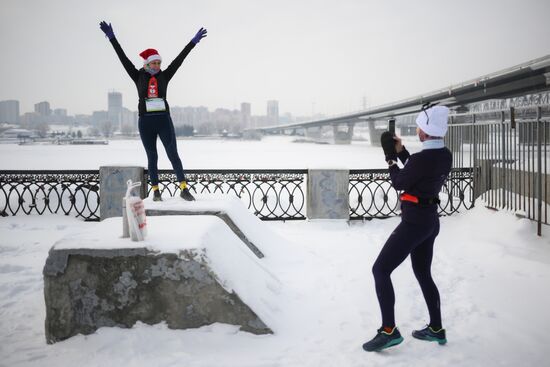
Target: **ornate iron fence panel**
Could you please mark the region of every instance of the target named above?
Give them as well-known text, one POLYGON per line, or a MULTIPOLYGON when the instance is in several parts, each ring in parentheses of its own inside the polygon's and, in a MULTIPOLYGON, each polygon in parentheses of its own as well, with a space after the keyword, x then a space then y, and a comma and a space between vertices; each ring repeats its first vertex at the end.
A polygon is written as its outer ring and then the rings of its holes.
POLYGON ((475 171, 470 168, 453 168, 439 195, 440 202, 439 207, 439 215, 450 215, 463 209, 468 210, 474 207, 475 200, 474 181, 475 171))
MULTIPOLYGON (((387 169, 371 169, 369 170, 350 170, 349 191, 350 213, 350 219, 363 219, 386 218, 399 215, 400 211, 399 198, 400 192, 394 189, 387 169)), ((473 169, 456 168, 452 170, 440 194, 439 215, 450 215, 462 209, 469 209, 474 206, 473 169)))
POLYGON ((62 213, 66 215, 73 214, 86 220, 99 221, 99 171, 0 171, 0 216, 24 214, 62 213))
MULTIPOLYGON (((93 221, 99 220, 100 196, 99 171, 0 171, 0 216, 27 214, 62 213, 93 221)), ((204 193, 229 195, 240 198, 251 211, 262 220, 295 220, 305 219, 307 170, 191 170, 186 172, 188 184, 192 192, 200 194, 204 193)), ((398 192, 392 187, 387 169, 350 170, 349 199, 350 219, 384 218, 399 215, 400 211, 399 207, 398 192)), ((440 195, 440 215, 449 215, 462 209, 470 209, 474 205, 473 169, 453 169, 440 195)), ((179 185, 172 171, 162 170, 159 172, 160 188, 164 196, 179 196, 179 185)), ((149 185, 148 196, 151 189, 149 185)))
POLYGON ((392 187, 388 170, 386 169, 372 169, 370 170, 350 170, 349 187, 350 219, 377 218, 384 218, 399 215, 398 198, 398 192, 392 187))
MULTIPOLYGON (((203 194, 227 194, 241 199, 250 210, 262 220, 297 220, 306 219, 305 212, 305 190, 307 170, 186 170, 186 180, 192 193, 203 194)), ((169 170, 159 170, 159 187, 163 195, 173 196, 179 195, 180 189, 175 174, 169 170)), ((149 184, 148 195, 151 189, 149 184)))

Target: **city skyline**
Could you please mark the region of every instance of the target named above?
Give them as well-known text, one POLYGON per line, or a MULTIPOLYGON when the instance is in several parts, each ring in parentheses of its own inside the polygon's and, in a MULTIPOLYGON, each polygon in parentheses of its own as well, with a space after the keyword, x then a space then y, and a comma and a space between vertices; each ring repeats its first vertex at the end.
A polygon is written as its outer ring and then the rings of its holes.
POLYGON ((158 48, 166 65, 177 55, 201 26, 208 28, 208 36, 193 50, 171 82, 168 101, 172 106, 205 106, 209 108, 239 109, 241 102, 251 103, 253 116, 263 113, 266 101, 278 99, 280 111, 297 116, 338 114, 395 101, 439 89, 513 66, 550 53, 549 28, 545 25, 550 3, 541 0, 467 1, 455 3, 426 0, 414 3, 401 1, 383 3, 357 0, 292 2, 285 0, 276 3, 209 0, 198 3, 187 3, 171 0, 158 5, 163 10, 158 12, 142 11, 151 4, 142 0, 110 2, 105 0, 79 4, 66 0, 47 2, 30 0, 22 2, 3 2, 0 17, 0 38, 5 56, 0 61, 0 67, 7 72, 0 94, 0 100, 15 99, 21 101, 21 111, 30 111, 35 102, 47 100, 54 106, 62 106, 73 114, 89 114, 104 107, 103 90, 115 89, 127 96, 127 107, 138 105, 135 87, 124 71, 111 46, 99 29, 98 23, 102 20, 112 23, 116 35, 129 58, 139 68, 141 63, 138 53, 148 47, 158 48))
MULTIPOLYGON (((20 116, 21 114, 37 112, 36 106, 42 103, 47 102, 50 106, 52 114, 56 111, 63 110, 65 111, 65 114, 74 116, 79 115, 90 115, 94 112, 101 111, 108 111, 108 102, 107 104, 107 108, 89 112, 91 113, 75 113, 69 110, 62 105, 53 108, 48 98, 39 102, 23 103, 31 107, 26 111, 21 110, 21 108, 18 108, 20 116)), ((237 110, 241 110, 243 104, 248 105, 250 109, 251 103, 244 101, 240 102, 238 108, 212 107, 201 105, 194 106, 188 105, 184 106, 176 105, 170 107, 181 108, 186 108, 188 107, 199 108, 203 107, 213 111, 218 109, 237 110)), ((254 116, 267 116, 267 112, 266 110, 268 107, 270 102, 278 102, 278 100, 270 100, 265 102, 266 109, 264 109, 263 114, 257 114, 254 116)), ((6 98, 8 99, 0 100, 0 102, 17 102, 20 106, 22 103, 22 101, 14 98, 6 98)), ((123 104, 122 103, 122 107, 137 113, 137 104, 134 109, 128 107, 123 104)), ((115 90, 111 90, 107 93, 112 93, 123 94, 115 90)), ((284 112, 280 115, 294 115, 289 112, 284 112)))
MULTIPOLYGON (((110 89, 107 93, 106 109, 94 111, 90 114, 82 114, 70 115, 65 108, 53 108, 48 101, 42 101, 34 104, 34 111, 30 112, 19 111, 19 101, 15 100, 0 101, 0 126, 6 123, 32 131, 41 136, 45 136, 50 130, 50 125, 80 126, 85 125, 92 129, 93 133, 97 133, 101 131, 107 136, 115 132, 128 136, 136 135, 138 128, 138 112, 130 110, 123 105, 123 94, 110 89)), ((205 106, 171 106, 171 114, 172 120, 179 135, 185 128, 189 133, 189 126, 196 133, 208 135, 225 132, 225 133, 241 134, 245 128, 276 125, 280 122, 285 124, 296 120, 289 114, 279 116, 278 101, 272 100, 267 102, 264 115, 251 115, 251 103, 242 102, 239 110, 232 110, 221 108, 217 108, 211 111, 205 106)), ((4 130, 10 126, 3 126, 4 130)))
MULTIPOLYGON (((28 111, 22 111, 20 108, 21 101, 16 99, 10 99, 0 100, 0 104, 13 103, 17 104, 17 111, 16 115, 21 116, 30 113, 35 113, 44 116, 50 115, 67 116, 92 115, 96 112, 105 112, 109 113, 110 107, 121 108, 137 113, 137 108, 132 110, 123 104, 123 94, 115 90, 108 91, 107 108, 93 111, 90 113, 69 113, 68 109, 63 106, 52 107, 52 106, 48 99, 30 104, 34 107, 28 111), (111 103, 111 95, 115 95, 116 102, 111 103)), ((221 107, 210 108, 206 106, 198 105, 200 106, 171 106, 171 108, 204 108, 208 111, 224 110, 233 111, 243 111, 243 108, 247 110, 247 116, 269 116, 270 112, 270 108, 275 108, 275 116, 281 116, 304 117, 302 116, 295 116, 288 112, 280 114, 278 110, 278 100, 270 100, 265 103, 266 108, 262 114, 255 115, 251 114, 251 103, 247 102, 241 102, 238 108, 232 109, 221 107)), ((0 122, 7 122, 1 120, 0 122)))

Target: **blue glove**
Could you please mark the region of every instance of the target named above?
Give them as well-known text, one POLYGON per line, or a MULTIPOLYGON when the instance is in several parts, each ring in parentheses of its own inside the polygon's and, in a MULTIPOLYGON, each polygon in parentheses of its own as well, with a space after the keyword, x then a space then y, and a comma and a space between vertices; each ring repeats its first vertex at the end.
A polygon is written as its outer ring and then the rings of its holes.
POLYGON ((105 33, 106 36, 109 40, 115 37, 112 27, 110 23, 108 25, 105 21, 101 21, 103 22, 100 22, 100 26, 101 30, 105 33))
POLYGON ((201 27, 197 34, 192 38, 191 43, 192 41, 195 45, 199 43, 201 39, 207 36, 207 30, 201 27))

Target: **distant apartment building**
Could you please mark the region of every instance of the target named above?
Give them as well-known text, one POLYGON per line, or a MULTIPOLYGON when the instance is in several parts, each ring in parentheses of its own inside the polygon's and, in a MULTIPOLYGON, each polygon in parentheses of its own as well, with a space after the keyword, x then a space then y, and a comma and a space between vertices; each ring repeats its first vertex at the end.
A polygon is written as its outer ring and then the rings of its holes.
POLYGON ((76 114, 74 117, 76 123, 79 124, 92 124, 92 116, 87 114, 76 114))
POLYGON ((260 127, 269 125, 267 121, 267 116, 252 116, 251 119, 251 123, 253 127, 260 127))
POLYGON ((75 121, 73 116, 69 116, 67 112, 67 109, 61 108, 58 108, 54 109, 52 114, 49 118, 50 122, 53 123, 67 124, 72 123, 75 121))
POLYGON ((123 129, 123 113, 122 98, 122 94, 118 92, 112 91, 108 93, 108 122, 109 120, 114 128, 121 130, 123 129))
POLYGON ((67 115, 67 109, 59 108, 53 110, 53 115, 59 117, 66 117, 67 115))
POLYGON ((269 100, 271 101, 267 101, 267 124, 270 125, 277 125, 279 122, 279 110, 278 101, 274 100, 269 100))
POLYGON ((137 132, 138 128, 138 115, 136 111, 132 111, 126 108, 122 108, 122 114, 121 127, 120 131, 127 134, 134 134, 137 132))
POLYGON ((175 106, 170 108, 171 116, 175 126, 189 125, 197 128, 201 125, 210 122, 210 113, 207 108, 202 106, 198 107, 181 107, 175 106))
POLYGON ((41 101, 43 102, 36 103, 34 106, 34 112, 43 117, 50 116, 52 113, 52 111, 50 107, 50 103, 46 101, 41 101))
POLYGON ((93 111, 91 119, 91 122, 95 125, 99 125, 108 121, 109 121, 108 115, 108 111, 93 111))
POLYGON ((6 123, 17 124, 20 122, 19 115, 19 101, 15 100, 6 100, 4 101, 0 101, 0 123, 6 123))
POLYGON ((182 107, 174 106, 170 108, 170 112, 172 120, 175 126, 191 125, 194 126, 196 125, 195 108, 193 107, 182 107))
POLYGON ((198 125, 209 122, 210 120, 210 113, 207 107, 201 106, 195 108, 195 112, 196 124, 198 125))
POLYGON ((279 123, 281 124, 285 124, 292 123, 294 120, 292 114, 287 112, 281 116, 279 116, 279 123))
POLYGON ((241 103, 241 111, 240 109, 241 115, 241 119, 242 125, 246 128, 251 127, 251 104, 246 102, 242 102, 244 103, 241 103))
POLYGON ((238 133, 241 129, 241 114, 239 110, 231 110, 223 108, 218 108, 210 114, 210 118, 211 132, 216 133, 221 133, 225 132, 230 133, 238 133))
POLYGON ((20 116, 20 124, 23 126, 30 127, 34 127, 35 125, 40 123, 44 121, 44 117, 39 114, 40 113, 34 112, 27 112, 20 116))
POLYGON ((232 124, 239 123, 240 119, 240 112, 236 110, 231 110, 223 108, 217 108, 211 115, 211 120, 219 124, 232 124))

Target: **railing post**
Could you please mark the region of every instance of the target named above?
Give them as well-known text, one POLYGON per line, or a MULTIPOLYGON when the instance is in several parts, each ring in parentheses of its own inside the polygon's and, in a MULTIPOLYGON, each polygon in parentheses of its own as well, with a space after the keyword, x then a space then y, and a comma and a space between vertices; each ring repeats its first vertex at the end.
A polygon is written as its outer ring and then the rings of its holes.
POLYGON ((474 197, 472 203, 472 207, 476 206, 475 205, 475 201, 477 198, 478 182, 479 176, 478 169, 477 164, 478 166, 477 153, 478 149, 476 129, 476 117, 475 112, 472 117, 472 126, 471 135, 472 133, 471 139, 473 146, 472 171, 473 169, 473 195, 474 197))
POLYGON ((543 127, 541 127, 542 122, 541 119, 542 112, 542 108, 539 106, 537 109, 537 161, 537 201, 538 199, 537 207, 538 211, 537 220, 537 235, 541 237, 542 211, 542 137, 543 127))
POLYGON ((520 195, 518 180, 518 162, 519 158, 518 155, 518 151, 517 140, 518 132, 516 128, 515 113, 515 108, 510 106, 510 128, 511 156, 513 160, 513 168, 511 171, 510 179, 511 185, 511 198, 513 197, 511 204, 511 206, 515 212, 518 210, 518 195, 520 195))
POLYGON ((502 160, 501 158, 502 165, 500 169, 500 173, 499 177, 501 190, 502 199, 501 206, 503 209, 506 205, 506 147, 506 138, 505 119, 505 115, 504 111, 501 111, 501 148, 502 160))
POLYGON ((307 215, 308 219, 342 219, 349 220, 350 213, 349 204, 349 170, 339 169, 308 169, 307 192, 307 215))
POLYGON ((146 184, 144 176, 144 167, 139 167, 104 166, 100 167, 100 221, 112 217, 122 217, 122 201, 127 189, 127 180, 131 179, 134 182, 142 181, 141 198, 145 197, 146 189, 146 184))

